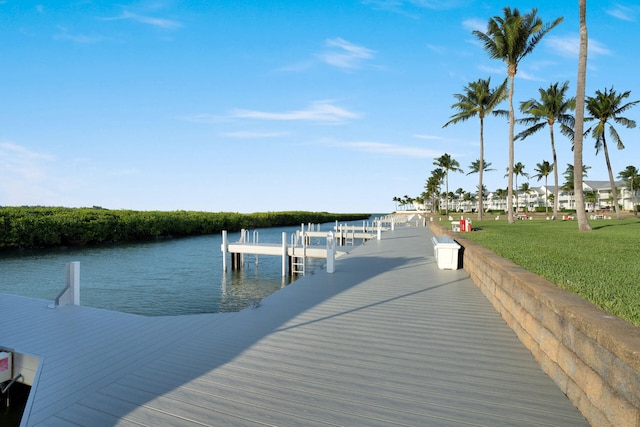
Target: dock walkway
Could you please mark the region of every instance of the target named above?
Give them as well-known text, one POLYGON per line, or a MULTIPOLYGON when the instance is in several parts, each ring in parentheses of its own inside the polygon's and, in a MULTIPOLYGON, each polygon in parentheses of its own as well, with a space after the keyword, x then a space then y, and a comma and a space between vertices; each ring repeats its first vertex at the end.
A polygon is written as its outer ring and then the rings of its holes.
POLYGON ((401 227, 357 248, 337 260, 334 275, 317 270, 263 300, 260 306, 235 313, 168 317, 145 317, 84 307, 46 308, 46 301, 0 294, 0 345, 42 358, 38 384, 32 392, 31 407, 22 424, 30 426, 389 426, 574 426, 589 425, 545 373, 463 271, 438 270, 433 257, 430 230, 422 227, 401 227))

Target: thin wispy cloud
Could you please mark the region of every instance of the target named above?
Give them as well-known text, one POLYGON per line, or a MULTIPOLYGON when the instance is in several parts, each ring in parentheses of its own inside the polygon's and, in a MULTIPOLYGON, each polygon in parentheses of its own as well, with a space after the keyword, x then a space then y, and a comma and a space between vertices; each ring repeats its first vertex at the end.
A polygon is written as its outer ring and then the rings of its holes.
POLYGON ((328 101, 319 101, 313 103, 305 109, 282 112, 273 112, 253 110, 239 109, 233 110, 230 115, 232 118, 251 119, 281 121, 309 121, 335 124, 344 122, 351 119, 358 119, 360 115, 335 105, 328 101))
POLYGON ((419 17, 415 10, 425 9, 434 10, 443 10, 456 8, 464 6, 468 4, 468 0, 362 0, 362 4, 369 6, 377 10, 383 10, 401 14, 413 18, 419 17))
POLYGON ((347 69, 353 69, 361 67, 365 61, 373 58, 375 51, 362 46, 351 43, 341 38, 327 39, 325 43, 328 49, 328 51, 318 55, 318 57, 325 63, 337 67, 347 69))
POLYGON ((493 66, 481 65, 477 68, 482 71, 487 73, 494 74, 504 74, 506 75, 507 70, 506 65, 502 66, 493 66))
POLYGON ((107 176, 108 175, 112 177, 121 177, 138 176, 141 174, 141 170, 137 168, 130 168, 128 169, 118 169, 107 172, 107 176))
POLYGON ((241 139, 263 139, 283 137, 291 134, 288 132, 266 132, 244 131, 236 131, 234 132, 222 132, 220 135, 224 137, 234 138, 241 139))
POLYGON ((91 44, 100 42, 105 40, 104 37, 97 35, 91 35, 78 33, 74 33, 70 32, 67 28, 60 26, 57 27, 57 32, 54 36, 55 40, 63 41, 67 41, 79 44, 91 44))
POLYGON ((471 18, 463 21, 462 24, 463 28, 471 32, 475 30, 483 32, 487 31, 488 19, 483 20, 478 18, 471 18))
POLYGON ((448 53, 448 49, 446 46, 442 45, 427 44, 427 48, 431 51, 437 54, 441 55, 445 55, 448 53))
POLYGON ((418 139, 427 140, 443 140, 444 138, 439 136, 420 134, 414 134, 413 137, 418 139))
POLYGON ((106 18, 102 18, 102 20, 109 21, 126 20, 144 24, 163 29, 176 29, 182 27, 181 23, 177 21, 163 18, 159 18, 150 16, 137 14, 124 10, 121 15, 114 17, 106 18))
POLYGON ((439 155, 439 151, 418 147, 395 145, 393 144, 365 141, 359 142, 346 142, 338 144, 343 147, 370 153, 376 153, 394 156, 398 156, 416 158, 432 158, 439 155))
POLYGON ((8 203, 16 203, 13 201, 23 201, 36 202, 44 195, 50 195, 47 189, 50 180, 46 170, 46 165, 55 159, 48 155, 32 151, 27 148, 12 142, 0 142, 0 193, 4 193, 3 199, 8 203))
POLYGON ((179 120, 184 120, 189 122, 196 123, 212 124, 224 122, 229 120, 229 117, 214 114, 204 113, 192 114, 194 115, 184 116, 178 117, 179 120))
POLYGON ((621 20, 629 22, 634 22, 637 20, 637 16, 640 10, 640 8, 636 6, 634 7, 629 7, 624 5, 618 4, 614 4, 612 8, 606 10, 605 12, 609 15, 621 20))
MULTIPOLYGON (((555 36, 548 36, 545 40, 546 44, 557 54, 567 57, 576 58, 579 53, 579 35, 571 35, 563 37, 555 36)), ((588 53, 590 57, 598 55, 610 55, 611 51, 595 39, 590 38, 588 45, 588 53)))

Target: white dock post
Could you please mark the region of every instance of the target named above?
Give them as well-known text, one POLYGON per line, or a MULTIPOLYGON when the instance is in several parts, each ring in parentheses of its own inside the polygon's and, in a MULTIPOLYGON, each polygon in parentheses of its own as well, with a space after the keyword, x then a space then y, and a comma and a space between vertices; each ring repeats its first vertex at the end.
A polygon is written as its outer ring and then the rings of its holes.
POLYGON ((226 272, 227 270, 227 255, 226 255, 228 251, 228 240, 227 231, 223 229, 222 234, 222 242, 221 247, 223 263, 223 271, 226 272))
POLYGON ((73 305, 80 305, 80 261, 75 261, 68 264, 68 276, 67 280, 70 282, 72 290, 73 300, 73 305))
POLYGON ((287 234, 286 232, 282 232, 282 277, 286 276, 286 264, 288 254, 287 245, 287 234))
POLYGON ((58 301, 58 305, 80 305, 80 262, 78 261, 66 263, 66 290, 60 297, 58 301))
POLYGON ((381 233, 382 231, 381 222, 378 222, 377 227, 377 240, 381 240, 381 233))
POLYGON ((334 234, 333 232, 329 232, 326 239, 327 261, 326 265, 327 273, 334 273, 335 269, 334 265, 335 261, 335 255, 336 251, 334 234))

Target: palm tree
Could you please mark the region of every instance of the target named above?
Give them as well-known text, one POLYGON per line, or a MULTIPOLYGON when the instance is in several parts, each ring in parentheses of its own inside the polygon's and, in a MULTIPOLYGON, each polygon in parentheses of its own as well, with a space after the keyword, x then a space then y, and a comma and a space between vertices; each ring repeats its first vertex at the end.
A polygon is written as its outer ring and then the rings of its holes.
POLYGON ((637 193, 640 188, 640 173, 635 166, 630 165, 624 170, 619 173, 618 178, 624 180, 632 194, 633 211, 635 216, 637 216, 638 210, 637 193))
POLYGON ((446 207, 446 215, 448 216, 449 201, 449 197, 448 182, 449 171, 454 172, 459 172, 463 173, 463 171, 460 167, 459 162, 452 158, 449 154, 445 153, 440 157, 434 160, 433 164, 444 170, 444 177, 446 181, 446 185, 445 189, 446 199, 445 203, 446 207))
POLYGON ((617 131, 611 122, 622 125, 628 128, 633 128, 637 125, 635 121, 619 115, 632 107, 640 101, 640 100, 629 102, 623 105, 623 101, 630 96, 630 91, 619 94, 612 88, 603 92, 597 89, 595 97, 587 97, 586 104, 586 109, 591 116, 584 120, 597 120, 596 125, 586 131, 596 140, 595 146, 597 155, 603 149, 605 157, 617 219, 620 219, 620 213, 615 185, 611 166, 609 156, 605 132, 608 126, 609 134, 613 141, 617 143, 617 148, 620 150, 625 148, 617 131))
POLYGON ((461 187, 455 191, 455 195, 456 193, 458 197, 458 203, 457 210, 461 209, 460 208, 462 197, 464 193, 464 189, 461 187))
POLYGON ((482 170, 485 172, 494 171, 497 169, 492 169, 489 167, 493 164, 490 162, 482 162, 479 158, 471 163, 469 167, 470 171, 466 174, 467 176, 474 173, 479 173, 480 169, 480 163, 484 163, 483 164, 482 170))
POLYGON ((550 134, 553 163, 555 190, 555 201, 553 209, 553 219, 557 219, 558 203, 558 170, 557 157, 555 148, 554 129, 554 125, 556 121, 559 123, 561 132, 571 138, 575 124, 575 118, 567 112, 575 109, 575 98, 565 99, 565 95, 569 87, 568 81, 558 88, 559 83, 551 84, 547 90, 539 88, 540 100, 531 99, 521 103, 520 109, 522 113, 528 116, 517 121, 530 126, 530 127, 516 135, 515 139, 524 139, 540 130, 548 125, 550 134))
POLYGON ((503 60, 507 66, 507 74, 510 81, 509 88, 509 139, 508 194, 508 217, 509 223, 514 223, 514 219, 512 207, 514 155, 514 133, 515 115, 513 106, 514 80, 519 62, 534 49, 539 42, 549 31, 562 22, 563 18, 559 17, 551 23, 543 23, 541 19, 536 17, 537 9, 533 8, 529 14, 521 15, 517 8, 504 7, 503 12, 505 16, 495 16, 489 20, 486 34, 475 29, 473 33, 483 44, 490 58, 503 60))
MULTIPOLYGON (((490 167, 492 162, 482 162, 480 158, 476 160, 469 165, 470 171, 466 174, 467 176, 474 173, 480 173, 481 168, 480 165, 482 163, 482 172, 496 171, 490 167)), ((478 194, 478 199, 479 201, 478 206, 478 220, 482 220, 483 210, 484 198, 488 193, 485 185, 479 186, 477 187, 482 189, 478 194)), ((482 183, 482 177, 478 180, 482 183)))
MULTIPOLYGON (((582 209, 584 209, 584 192, 582 188, 582 184, 583 178, 587 177, 588 171, 591 167, 586 165, 582 165, 582 173, 577 180, 574 173, 574 165, 570 164, 567 164, 567 167, 563 175, 565 178, 565 182, 561 188, 564 190, 569 192, 574 195, 576 205, 579 205, 580 202, 575 198, 577 185, 576 186, 576 182, 579 178, 580 184, 580 193, 582 196, 582 209)), ((579 229, 582 231, 590 231, 590 225, 588 230, 579 229)), ((586 212, 585 215, 586 218, 586 212)))
POLYGON ((519 191, 523 194, 525 198, 524 211, 527 212, 529 207, 528 195, 533 190, 530 186, 529 182, 526 182, 520 185, 519 191))
MULTIPOLYGON (((516 199, 516 204, 517 205, 518 205, 517 178, 520 175, 524 176, 528 178, 530 178, 528 174, 524 172, 525 166, 525 165, 520 162, 519 162, 513 166, 513 172, 510 174, 515 177, 516 199)), ((508 210, 509 208, 509 197, 513 197, 513 193, 512 191, 510 196, 508 191, 508 201, 507 199, 508 206, 508 210)), ((507 169, 507 175, 504 176, 510 175, 509 174, 509 169, 507 169)), ((518 207, 516 205, 516 211, 517 211, 518 207)), ((508 188, 507 191, 509 190, 508 188)))
MULTIPOLYGON (((573 142, 574 152, 574 165, 578 170, 583 169, 583 142, 585 91, 586 83, 586 69, 588 45, 588 35, 586 23, 586 0, 578 0, 579 6, 580 38, 578 69, 577 77, 575 125, 573 142)), ((580 231, 592 231, 586 215, 583 190, 582 175, 575 179, 573 191, 576 201, 576 214, 578 222, 578 227, 580 231)))
POLYGON ((497 189, 495 192, 496 196, 501 200, 501 206, 502 204, 502 200, 504 200, 506 196, 507 198, 508 192, 506 189, 497 189))
POLYGON ((596 209, 596 205, 598 201, 598 194, 596 191, 590 190, 585 192, 584 191, 584 196, 586 205, 588 206, 589 202, 591 204, 593 213, 596 209))
POLYGON ((393 201, 395 202, 395 209, 397 212, 398 208, 398 202, 402 199, 398 198, 400 197, 394 196, 392 200, 393 201))
MULTIPOLYGON (((543 159, 543 162, 537 164, 534 170, 538 173, 534 176, 539 182, 544 176, 545 182, 545 213, 548 218, 548 175, 553 171, 555 171, 556 182, 556 186, 555 191, 554 200, 557 200, 557 195, 559 190, 557 184, 557 170, 555 170, 554 165, 552 165, 547 161, 543 159)), ((553 218, 556 219, 557 211, 557 203, 554 203, 553 218)))
POLYGON ((438 210, 437 202, 440 192, 440 186, 445 175, 444 169, 438 168, 433 170, 431 176, 427 180, 425 185, 425 189, 427 194, 432 200, 432 208, 434 212, 438 210))
MULTIPOLYGON (((478 162, 477 172, 479 172, 479 188, 482 188, 483 181, 484 161, 484 119, 488 114, 499 115, 505 113, 494 109, 506 98, 507 79, 499 86, 492 89, 490 86, 490 78, 486 79, 479 79, 475 82, 472 82, 464 88, 465 93, 453 95, 459 101, 451 106, 459 112, 451 116, 451 120, 444 124, 443 127, 463 121, 473 117, 478 116, 480 123, 480 156, 478 162)), ((482 194, 480 194, 479 201, 478 220, 482 220, 482 194)))

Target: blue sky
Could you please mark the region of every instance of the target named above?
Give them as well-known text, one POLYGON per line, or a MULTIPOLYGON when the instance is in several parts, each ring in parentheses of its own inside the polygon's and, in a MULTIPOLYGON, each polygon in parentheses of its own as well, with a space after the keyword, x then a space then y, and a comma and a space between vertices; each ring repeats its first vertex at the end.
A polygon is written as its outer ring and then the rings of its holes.
MULTIPOLYGON (((478 120, 442 128, 453 113, 454 94, 476 79, 490 77, 496 85, 507 75, 503 62, 490 59, 471 33, 474 29, 486 30, 486 22, 508 5, 527 13, 535 6, 544 22, 564 15, 564 22, 546 36, 533 53, 521 62, 515 84, 515 103, 538 96, 538 88, 569 80, 571 96, 575 94, 578 42, 578 1, 505 2, 464 0, 218 1, 145 0, 137 2, 0 0, 0 205, 99 206, 112 209, 234 211, 318 210, 336 212, 388 212, 394 210, 393 196, 419 196, 438 156, 448 152, 465 168, 478 157, 478 120)), ((639 99, 640 6, 634 1, 589 1, 587 21, 590 35, 587 95, 612 86, 619 91, 631 90, 629 101, 639 99)), ((488 189, 506 188, 508 126, 504 119, 490 117, 485 124, 485 158, 497 171, 484 174, 488 189)), ((516 143, 515 156, 533 176, 536 163, 552 159, 547 131, 516 143)), ((640 129, 618 129, 627 149, 610 151, 615 174, 630 164, 640 168, 640 129)), ((592 139, 586 139, 584 162, 591 167, 588 179, 607 180, 604 156, 595 154, 592 139)), ((449 188, 471 191, 477 184, 477 175, 451 174, 449 188)), ((569 142, 558 134, 557 147, 561 173, 573 158, 569 142)), ((640 105, 625 115, 640 120, 640 105)), ((531 178, 531 186, 543 184, 531 178)))

